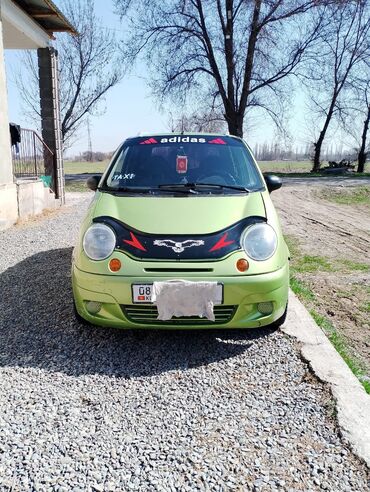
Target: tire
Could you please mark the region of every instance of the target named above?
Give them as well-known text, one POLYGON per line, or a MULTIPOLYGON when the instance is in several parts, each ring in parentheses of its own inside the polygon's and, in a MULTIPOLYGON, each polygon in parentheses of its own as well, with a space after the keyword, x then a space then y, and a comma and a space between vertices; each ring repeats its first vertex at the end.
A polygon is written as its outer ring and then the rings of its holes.
POLYGON ((92 324, 88 321, 83 318, 78 312, 76 306, 75 301, 73 301, 73 309, 74 315, 76 319, 79 323, 80 324, 86 326, 92 326, 92 324))
POLYGON ((283 325, 286 320, 287 314, 288 304, 287 304, 284 312, 282 316, 271 324, 270 323, 269 327, 274 328, 278 328, 282 325, 283 325))

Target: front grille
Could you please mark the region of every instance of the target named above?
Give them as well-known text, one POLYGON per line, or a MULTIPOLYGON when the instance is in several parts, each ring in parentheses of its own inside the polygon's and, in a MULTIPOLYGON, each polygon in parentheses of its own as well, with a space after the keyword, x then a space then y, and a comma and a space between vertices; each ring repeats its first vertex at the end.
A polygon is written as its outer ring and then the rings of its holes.
POLYGON ((136 323, 145 324, 154 324, 189 325, 194 325, 225 324, 231 320, 236 312, 237 306, 231 305, 222 305, 214 306, 215 322, 210 321, 204 318, 200 318, 196 316, 174 318, 168 321, 157 320, 158 313, 156 305, 121 305, 122 312, 128 320, 136 323))

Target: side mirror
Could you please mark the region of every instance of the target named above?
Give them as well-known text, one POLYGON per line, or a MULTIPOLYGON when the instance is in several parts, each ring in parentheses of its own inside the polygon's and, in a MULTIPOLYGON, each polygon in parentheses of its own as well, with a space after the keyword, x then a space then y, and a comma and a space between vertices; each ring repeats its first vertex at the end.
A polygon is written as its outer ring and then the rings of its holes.
POLYGON ((96 191, 102 175, 94 175, 96 176, 91 176, 87 179, 86 184, 89 189, 93 191, 96 191))
POLYGON ((267 186, 268 191, 271 193, 271 192, 280 188, 281 188, 282 184, 282 180, 278 176, 267 174, 265 174, 263 175, 267 186))

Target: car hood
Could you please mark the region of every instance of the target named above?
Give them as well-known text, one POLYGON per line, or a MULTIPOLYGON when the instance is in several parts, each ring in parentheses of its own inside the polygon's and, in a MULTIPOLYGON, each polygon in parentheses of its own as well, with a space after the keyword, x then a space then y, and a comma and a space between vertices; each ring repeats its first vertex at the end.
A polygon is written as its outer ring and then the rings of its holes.
POLYGON ((119 220, 133 229, 147 233, 160 234, 206 234, 221 230, 247 217, 252 216, 266 217, 264 203, 260 192, 255 192, 245 195, 222 196, 218 195, 176 197, 172 196, 115 196, 109 193, 96 192, 101 195, 96 200, 92 218, 107 216, 119 220))

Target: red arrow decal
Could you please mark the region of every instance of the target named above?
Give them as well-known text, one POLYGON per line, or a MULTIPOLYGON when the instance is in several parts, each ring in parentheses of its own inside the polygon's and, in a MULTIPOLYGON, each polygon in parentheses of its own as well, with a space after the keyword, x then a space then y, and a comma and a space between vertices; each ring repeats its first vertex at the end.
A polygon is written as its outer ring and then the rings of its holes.
POLYGON ((213 144, 218 144, 225 145, 226 143, 223 139, 219 138, 218 138, 208 141, 208 143, 213 144))
POLYGON ((227 233, 225 233, 221 238, 210 250, 210 252, 212 252, 227 246, 233 243, 235 242, 233 240, 229 241, 226 241, 227 235, 227 233))
POLYGON ((123 242, 128 244, 138 249, 143 251, 147 251, 146 249, 140 242, 132 232, 130 232, 131 240, 126 240, 128 239, 123 240, 123 242))
POLYGON ((157 140, 156 140, 152 137, 144 141, 140 142, 140 144, 154 144, 158 143, 157 140))

